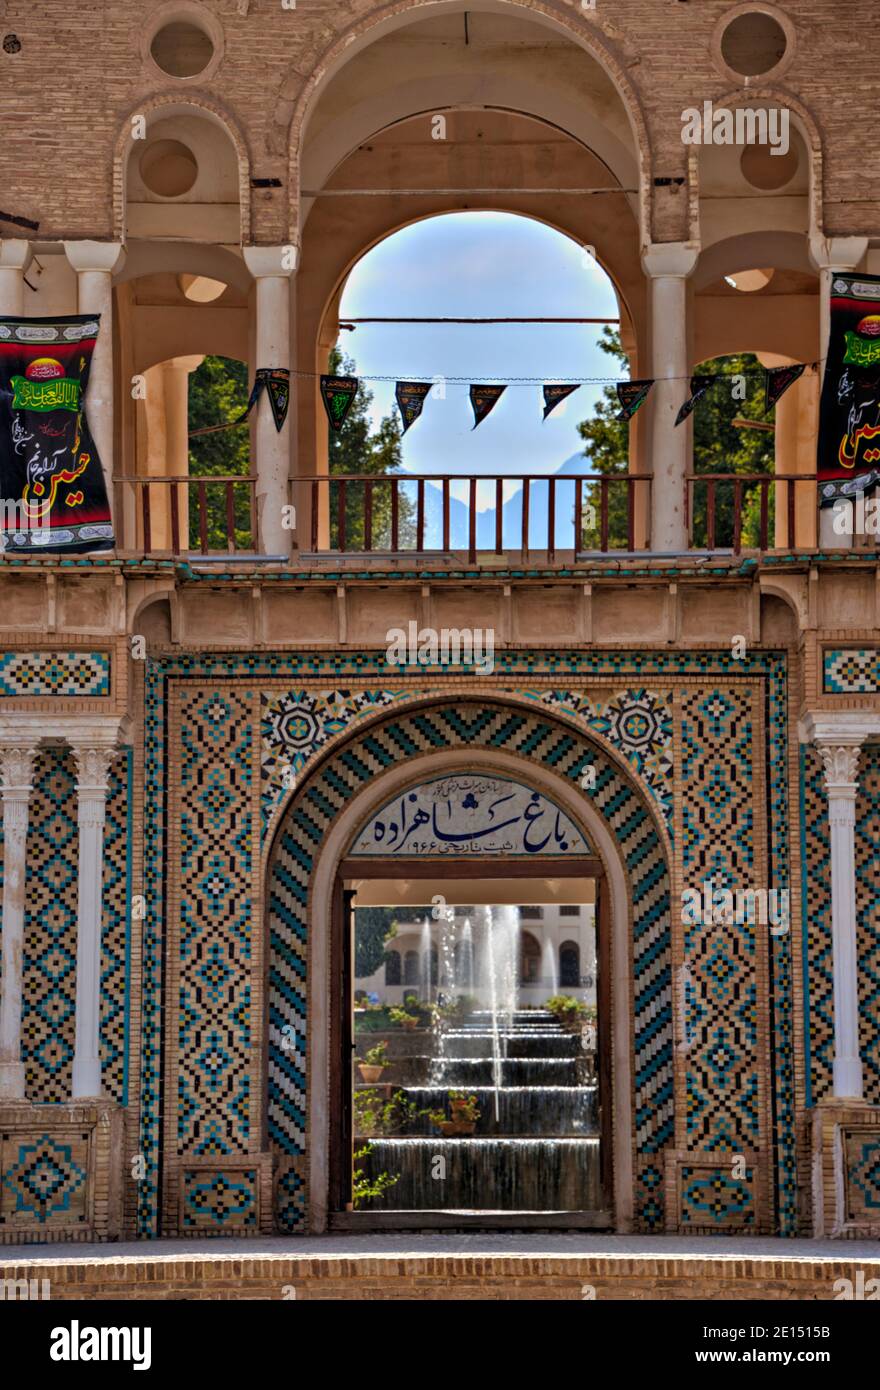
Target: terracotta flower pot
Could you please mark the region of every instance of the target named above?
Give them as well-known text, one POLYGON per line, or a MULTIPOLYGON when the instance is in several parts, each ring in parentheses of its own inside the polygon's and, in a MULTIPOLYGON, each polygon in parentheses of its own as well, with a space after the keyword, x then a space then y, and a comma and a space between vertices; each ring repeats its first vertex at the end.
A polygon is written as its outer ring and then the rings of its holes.
POLYGON ((471 1135, 475 1132, 476 1124, 475 1120, 465 1121, 467 1120, 458 1119, 453 1122, 454 1126, 454 1133, 461 1135, 471 1135))
POLYGON ((371 1065, 364 1063, 359 1063, 358 1068, 362 1078, 366 1082, 372 1084, 379 1082, 384 1069, 384 1065, 371 1065))

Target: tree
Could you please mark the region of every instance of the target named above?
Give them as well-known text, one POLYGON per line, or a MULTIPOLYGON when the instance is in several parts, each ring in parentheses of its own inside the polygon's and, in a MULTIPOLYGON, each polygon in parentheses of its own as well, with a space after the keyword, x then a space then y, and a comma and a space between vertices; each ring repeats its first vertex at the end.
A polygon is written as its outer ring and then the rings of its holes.
MULTIPOLYGON (((763 368, 752 354, 740 354, 700 364, 693 373, 724 374, 732 381, 715 381, 697 405, 694 415, 693 473, 774 473, 774 436, 770 432, 737 427, 734 419, 764 420, 763 368)), ((596 407, 595 417, 578 425, 591 471, 614 476, 628 472, 628 424, 615 419, 620 409, 615 387, 607 385, 596 407)), ((609 546, 627 548, 627 489, 613 486, 609 490, 609 546)), ((716 545, 731 545, 733 537, 733 483, 716 485, 716 545)), ((760 489, 757 485, 744 491, 742 539, 744 545, 759 544, 760 489)), ((705 543, 707 488, 698 484, 692 488, 694 541, 705 543)), ((605 326, 598 347, 623 366, 627 364, 618 333, 605 326)), ((599 548, 599 486, 593 485, 588 499, 596 512, 597 525, 584 533, 587 548, 599 548)), ((687 383, 682 381, 682 402, 686 399, 687 383)), ((770 526, 772 535, 772 488, 770 526)))
POLYGON ((377 971, 385 959, 387 943, 396 935, 397 926, 393 909, 385 907, 365 907, 356 909, 354 976, 359 979, 367 978, 377 971))
MULTIPOLYGON (((357 474, 381 477, 401 472, 401 428, 396 416, 384 416, 376 432, 371 431, 369 411, 373 398, 372 392, 361 382, 342 429, 338 431, 329 429, 328 455, 330 475, 339 476, 357 474)), ((362 482, 346 486, 346 550, 357 550, 365 548, 364 511, 365 488, 362 482)), ((373 487, 372 508, 372 546, 377 549, 390 547, 391 517, 391 488, 373 487)), ((398 490, 399 502, 399 545, 412 544, 414 535, 412 502, 401 486, 398 490)), ((335 346, 328 359, 328 374, 357 376, 355 361, 335 346)), ((338 488, 331 488, 331 545, 338 546, 338 488)))
MULTIPOLYGON (((191 433, 200 428, 234 420, 245 409, 249 393, 247 365, 241 361, 214 356, 207 356, 189 379, 188 427, 191 433)), ((247 423, 234 428, 189 439, 189 473, 192 478, 231 475, 248 475, 250 471, 250 442, 247 423)), ((227 545, 226 490, 218 485, 206 489, 208 544, 211 550, 225 550, 227 545)), ((255 540, 251 528, 249 487, 244 484, 234 486, 235 541, 238 548, 253 549, 255 540)), ((189 544, 192 549, 200 548, 197 496, 197 489, 189 487, 189 544)))

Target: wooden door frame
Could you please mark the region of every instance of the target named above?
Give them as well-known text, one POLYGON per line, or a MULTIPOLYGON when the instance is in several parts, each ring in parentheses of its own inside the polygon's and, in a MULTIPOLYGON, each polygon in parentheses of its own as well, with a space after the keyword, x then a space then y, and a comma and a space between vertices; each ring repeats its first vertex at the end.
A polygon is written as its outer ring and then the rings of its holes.
POLYGON ((613 1093, 611 1002, 611 917, 604 864, 598 857, 572 856, 562 858, 542 857, 539 861, 495 856, 486 859, 452 860, 447 856, 404 860, 381 857, 347 858, 338 863, 332 899, 330 960, 339 964, 331 994, 328 1229, 332 1230, 472 1228, 516 1229, 553 1227, 614 1230, 613 1149, 614 1098, 613 1093), (463 880, 480 879, 592 878, 596 884, 597 996, 597 1081, 599 1092, 600 1183, 607 1209, 599 1212, 544 1213, 505 1213, 454 1215, 442 1211, 408 1212, 350 1211, 352 1142, 353 973, 351 932, 347 931, 346 882, 352 879, 434 879, 444 876, 463 880))

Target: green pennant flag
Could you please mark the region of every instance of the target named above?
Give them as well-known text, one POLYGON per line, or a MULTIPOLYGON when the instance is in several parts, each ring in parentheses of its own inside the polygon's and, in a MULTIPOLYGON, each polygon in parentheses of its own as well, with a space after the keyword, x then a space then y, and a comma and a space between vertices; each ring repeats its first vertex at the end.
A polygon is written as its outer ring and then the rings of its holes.
POLYGON ((320 378, 320 391, 331 429, 337 432, 341 431, 357 393, 360 379, 353 377, 326 375, 322 374, 320 378))
POLYGON ((616 383, 616 391, 621 409, 616 417, 617 421, 629 421, 645 401, 654 383, 653 379, 636 379, 628 381, 616 383))

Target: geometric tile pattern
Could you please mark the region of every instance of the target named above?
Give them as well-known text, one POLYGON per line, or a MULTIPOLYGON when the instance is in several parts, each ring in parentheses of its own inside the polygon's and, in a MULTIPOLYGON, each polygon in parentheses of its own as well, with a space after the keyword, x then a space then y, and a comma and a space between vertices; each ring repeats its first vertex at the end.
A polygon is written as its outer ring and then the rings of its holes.
POLYGON ((104 827, 101 956, 100 1039, 103 1086, 106 1094, 123 1105, 128 1104, 128 1081, 131 933, 132 929, 131 892, 132 822, 132 777, 133 749, 127 748, 116 753, 110 765, 104 827))
POLYGON ((847 1222, 869 1222, 876 1226, 880 1220, 880 1134, 875 1130, 845 1131, 845 1155, 847 1178, 846 1184, 848 1200, 847 1222))
MULTIPOLYGON (((424 751, 472 746, 506 751, 540 763, 577 783, 585 767, 594 765, 597 779, 590 795, 618 841, 630 875, 634 920, 633 963, 634 1013, 635 1138, 638 1163, 650 1162, 673 1137, 669 884, 662 844, 641 796, 608 756, 572 726, 508 706, 463 700, 393 715, 349 740, 339 753, 302 782, 280 827, 269 869, 269 1136, 283 1154, 305 1151, 306 1054, 306 950, 308 889, 314 861, 327 830, 346 802, 379 773, 424 751)), ((637 1201, 639 1225, 653 1225, 641 1202, 637 1201)), ((649 1210, 651 1216, 661 1204, 652 1189, 649 1210)))
POLYGON ((66 1143, 53 1140, 48 1134, 38 1133, 28 1142, 27 1138, 11 1142, 11 1147, 17 1151, 10 1157, 9 1152, 11 1136, 3 1136, 3 1162, 0 1183, 0 1225, 14 1225, 16 1220, 30 1218, 44 1224, 53 1218, 65 1218, 84 1222, 88 1163, 88 1133, 66 1143))
POLYGON ((8 652, 0 653, 0 696, 104 697, 110 694, 110 654, 105 652, 70 652, 50 651, 8 652))
POLYGON ((680 1221, 683 1229, 719 1230, 730 1229, 738 1231, 747 1230, 755 1224, 755 1209, 753 1192, 754 1170, 746 1168, 743 1178, 734 1177, 730 1168, 683 1164, 680 1171, 680 1221))
POLYGON ((863 745, 859 758, 855 834, 857 946, 859 1000, 859 1052, 862 1063, 864 1100, 875 1105, 880 1104, 880 744, 863 745))
POLYGON ((841 694, 880 693, 880 649, 826 649, 823 654, 823 688, 826 693, 841 694))
POLYGON ((832 935, 828 801, 824 786, 824 769, 819 750, 812 744, 801 744, 801 837, 803 912, 803 957, 805 1006, 804 1013, 806 1085, 806 1105, 810 1109, 825 1097, 833 1094, 833 942, 832 935))
POLYGON ((657 803, 665 828, 672 835, 673 713, 671 690, 628 689, 598 700, 574 691, 533 691, 523 692, 562 712, 574 714, 585 720, 588 726, 603 736, 624 754, 651 791, 657 803))
POLYGON ((33 785, 28 821, 21 1036, 27 1098, 40 1103, 67 1101, 71 1095, 75 1023, 78 871, 78 841, 76 771, 72 753, 66 748, 42 748, 34 762, 33 785))
MULTIPOLYGON (((144 867, 147 913, 143 928, 143 977, 141 1047, 141 1128, 139 1148, 146 1160, 147 1178, 138 1184, 138 1230, 145 1235, 159 1234, 164 1112, 162 1070, 166 866, 164 860, 170 750, 167 734, 169 692, 197 679, 226 696, 246 681, 275 696, 317 681, 320 690, 379 689, 390 679, 418 680, 419 686, 393 689, 394 700, 422 693, 441 700, 447 683, 444 672, 431 672, 428 691, 425 670, 415 662, 390 669, 382 651, 272 652, 242 653, 185 653, 146 662, 144 867)), ((787 800, 787 671, 785 654, 752 649, 740 660, 715 651, 592 651, 502 651, 495 654, 495 680, 514 690, 538 678, 560 681, 562 691, 612 682, 628 690, 652 689, 682 677, 714 680, 730 674, 764 692, 770 849, 778 889, 787 886, 789 822, 787 800)), ((779 1232, 793 1235, 798 1227, 793 1107, 792 990, 789 936, 772 939, 773 1060, 779 1232)), ((637 1175, 642 1221, 663 1229, 664 1165, 646 1160, 637 1175)), ((286 1193, 294 1210, 302 1210, 304 1159, 293 1155, 279 1161, 295 1166, 296 1178, 276 1174, 277 1206, 280 1211, 285 1183, 296 1189, 286 1193)), ((653 1019, 660 1050, 659 1073, 663 1071, 669 1019, 661 1013, 653 1019)), ((279 885, 285 896, 299 891, 295 880, 279 885)), ((259 732, 255 729, 256 773, 259 777, 259 732)), ((295 1029, 291 1029, 287 1043, 296 1046, 295 1029)), ((295 841, 289 852, 295 860, 298 848, 295 841)), ((297 954, 288 942, 292 961, 297 954)))
POLYGON ((250 700, 197 688, 181 704, 180 871, 188 890, 180 906, 177 1102, 178 1153, 217 1157, 246 1152, 250 1123, 252 900, 253 851, 249 802, 253 775, 250 700))
MULTIPOLYGON (((761 1036, 756 965, 768 926, 753 922, 695 920, 712 914, 698 913, 685 925, 686 1141, 687 1149, 726 1153, 756 1147, 763 1138, 760 1103, 765 1084, 766 1039, 761 1036)), ((755 887, 755 834, 752 783, 752 722, 750 689, 685 690, 682 697, 682 765, 680 783, 683 848, 684 888, 734 890, 755 887)))
POLYGON ((183 1229, 190 1230, 254 1231, 257 1226, 257 1171, 252 1168, 226 1169, 211 1172, 201 1169, 184 1169, 182 1177, 183 1202, 183 1229))

